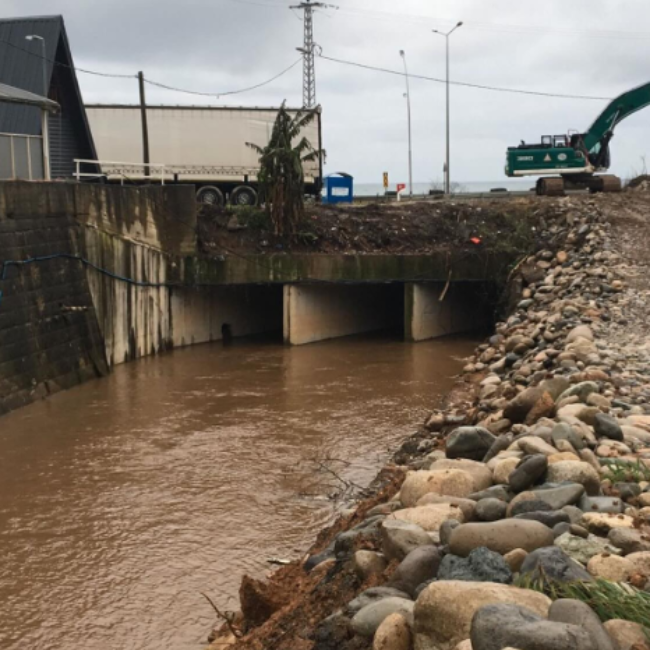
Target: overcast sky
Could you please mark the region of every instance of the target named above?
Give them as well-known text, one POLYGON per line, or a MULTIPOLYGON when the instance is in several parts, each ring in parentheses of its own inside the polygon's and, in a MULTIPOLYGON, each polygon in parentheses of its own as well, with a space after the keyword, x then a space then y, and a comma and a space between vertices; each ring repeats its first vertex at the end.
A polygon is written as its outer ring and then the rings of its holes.
MULTIPOLYGON (((410 73, 444 78, 444 38, 433 34, 431 29, 448 29, 461 19, 466 24, 452 35, 451 78, 463 82, 556 93, 611 97, 650 80, 650 1, 641 0, 335 0, 340 9, 327 8, 315 14, 315 39, 327 56, 398 70, 403 67, 398 51, 405 49, 410 73)), ((216 93, 242 88, 268 79, 298 60, 303 28, 299 12, 290 12, 288 0, 2 0, 0 11, 5 17, 62 13, 64 17, 76 66, 118 73, 144 72, 147 77, 173 86, 216 93)), ((381 172, 390 171, 391 182, 407 180, 407 128, 404 78, 317 60, 317 100, 323 106, 324 145, 328 153, 327 171, 348 171, 360 182, 381 182, 381 172)), ((534 141, 542 134, 588 128, 606 102, 537 97, 456 87, 452 89, 452 179, 464 182, 502 179, 506 147, 522 140, 534 141)), ((444 155, 445 85, 411 79, 415 182, 441 180, 444 155)), ((170 104, 277 105, 285 98, 291 106, 302 103, 302 72, 300 64, 283 77, 256 91, 218 100, 148 88, 148 102, 170 104)), ((631 117, 620 126, 612 146, 614 172, 625 177, 643 168, 642 156, 650 157, 650 108, 631 117)), ((136 80, 103 79, 79 73, 83 96, 88 103, 137 102, 136 80)))

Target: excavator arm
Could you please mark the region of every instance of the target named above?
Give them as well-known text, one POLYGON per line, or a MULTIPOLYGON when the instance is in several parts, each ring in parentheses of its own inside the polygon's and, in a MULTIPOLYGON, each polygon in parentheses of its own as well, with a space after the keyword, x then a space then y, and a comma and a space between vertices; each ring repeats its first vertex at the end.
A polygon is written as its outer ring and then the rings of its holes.
POLYGON ((596 152, 601 148, 606 148, 617 124, 634 113, 650 105, 650 82, 621 95, 611 102, 598 117, 590 128, 582 137, 585 148, 588 152, 596 152))

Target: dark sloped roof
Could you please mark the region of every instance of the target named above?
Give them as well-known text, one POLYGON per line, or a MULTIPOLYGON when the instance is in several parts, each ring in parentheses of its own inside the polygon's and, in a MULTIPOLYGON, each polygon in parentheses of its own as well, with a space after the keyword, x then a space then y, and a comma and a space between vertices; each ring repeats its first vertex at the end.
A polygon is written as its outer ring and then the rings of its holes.
POLYGON ((56 111, 59 106, 56 102, 36 94, 1 83, 0 84, 0 102, 36 106, 47 109, 51 111, 56 111))
MULTIPOLYGON (((51 85, 55 63, 72 68, 74 65, 65 27, 63 17, 57 15, 0 19, 0 82, 35 94, 48 96, 51 85), (43 37, 45 44, 45 58, 43 58, 42 43, 36 40, 28 41, 24 38, 29 35, 37 35, 43 37), (43 68, 49 92, 44 94, 43 68)), ((5 104, 0 104, 0 131, 10 131, 15 133, 40 134, 40 118, 37 108, 5 104)), ((70 69, 73 88, 80 111, 82 122, 81 126, 92 152, 92 157, 96 159, 96 152, 75 71, 70 69)))

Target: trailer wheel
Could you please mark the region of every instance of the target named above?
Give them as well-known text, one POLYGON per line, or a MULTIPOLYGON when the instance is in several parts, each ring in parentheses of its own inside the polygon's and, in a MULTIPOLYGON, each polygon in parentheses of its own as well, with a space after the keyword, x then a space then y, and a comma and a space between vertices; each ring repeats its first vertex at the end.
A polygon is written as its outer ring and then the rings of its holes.
POLYGON ((204 186, 197 191, 196 198, 198 203, 220 207, 224 206, 225 202, 223 193, 216 187, 212 186, 204 186))
POLYGON ((230 196, 230 201, 233 206, 252 206, 257 205, 258 199, 257 192, 252 187, 246 186, 239 186, 233 190, 230 196))

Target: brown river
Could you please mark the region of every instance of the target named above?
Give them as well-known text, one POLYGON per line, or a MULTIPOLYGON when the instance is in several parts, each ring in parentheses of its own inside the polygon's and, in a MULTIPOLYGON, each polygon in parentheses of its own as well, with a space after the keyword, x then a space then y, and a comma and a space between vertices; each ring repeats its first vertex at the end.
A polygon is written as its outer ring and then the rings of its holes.
POLYGON ((209 594, 222 609, 237 609, 237 591, 243 573, 262 578, 271 569, 270 558, 294 559, 302 556, 320 529, 332 520, 334 505, 326 496, 338 488, 336 479, 317 470, 319 460, 348 480, 367 485, 400 440, 411 433, 448 390, 474 342, 457 338, 413 345, 383 337, 364 337, 291 348, 268 342, 242 342, 227 348, 217 344, 182 350, 119 367, 110 377, 83 385, 0 418, 0 649, 46 648, 50 650, 200 650, 217 619, 201 592, 209 594))

